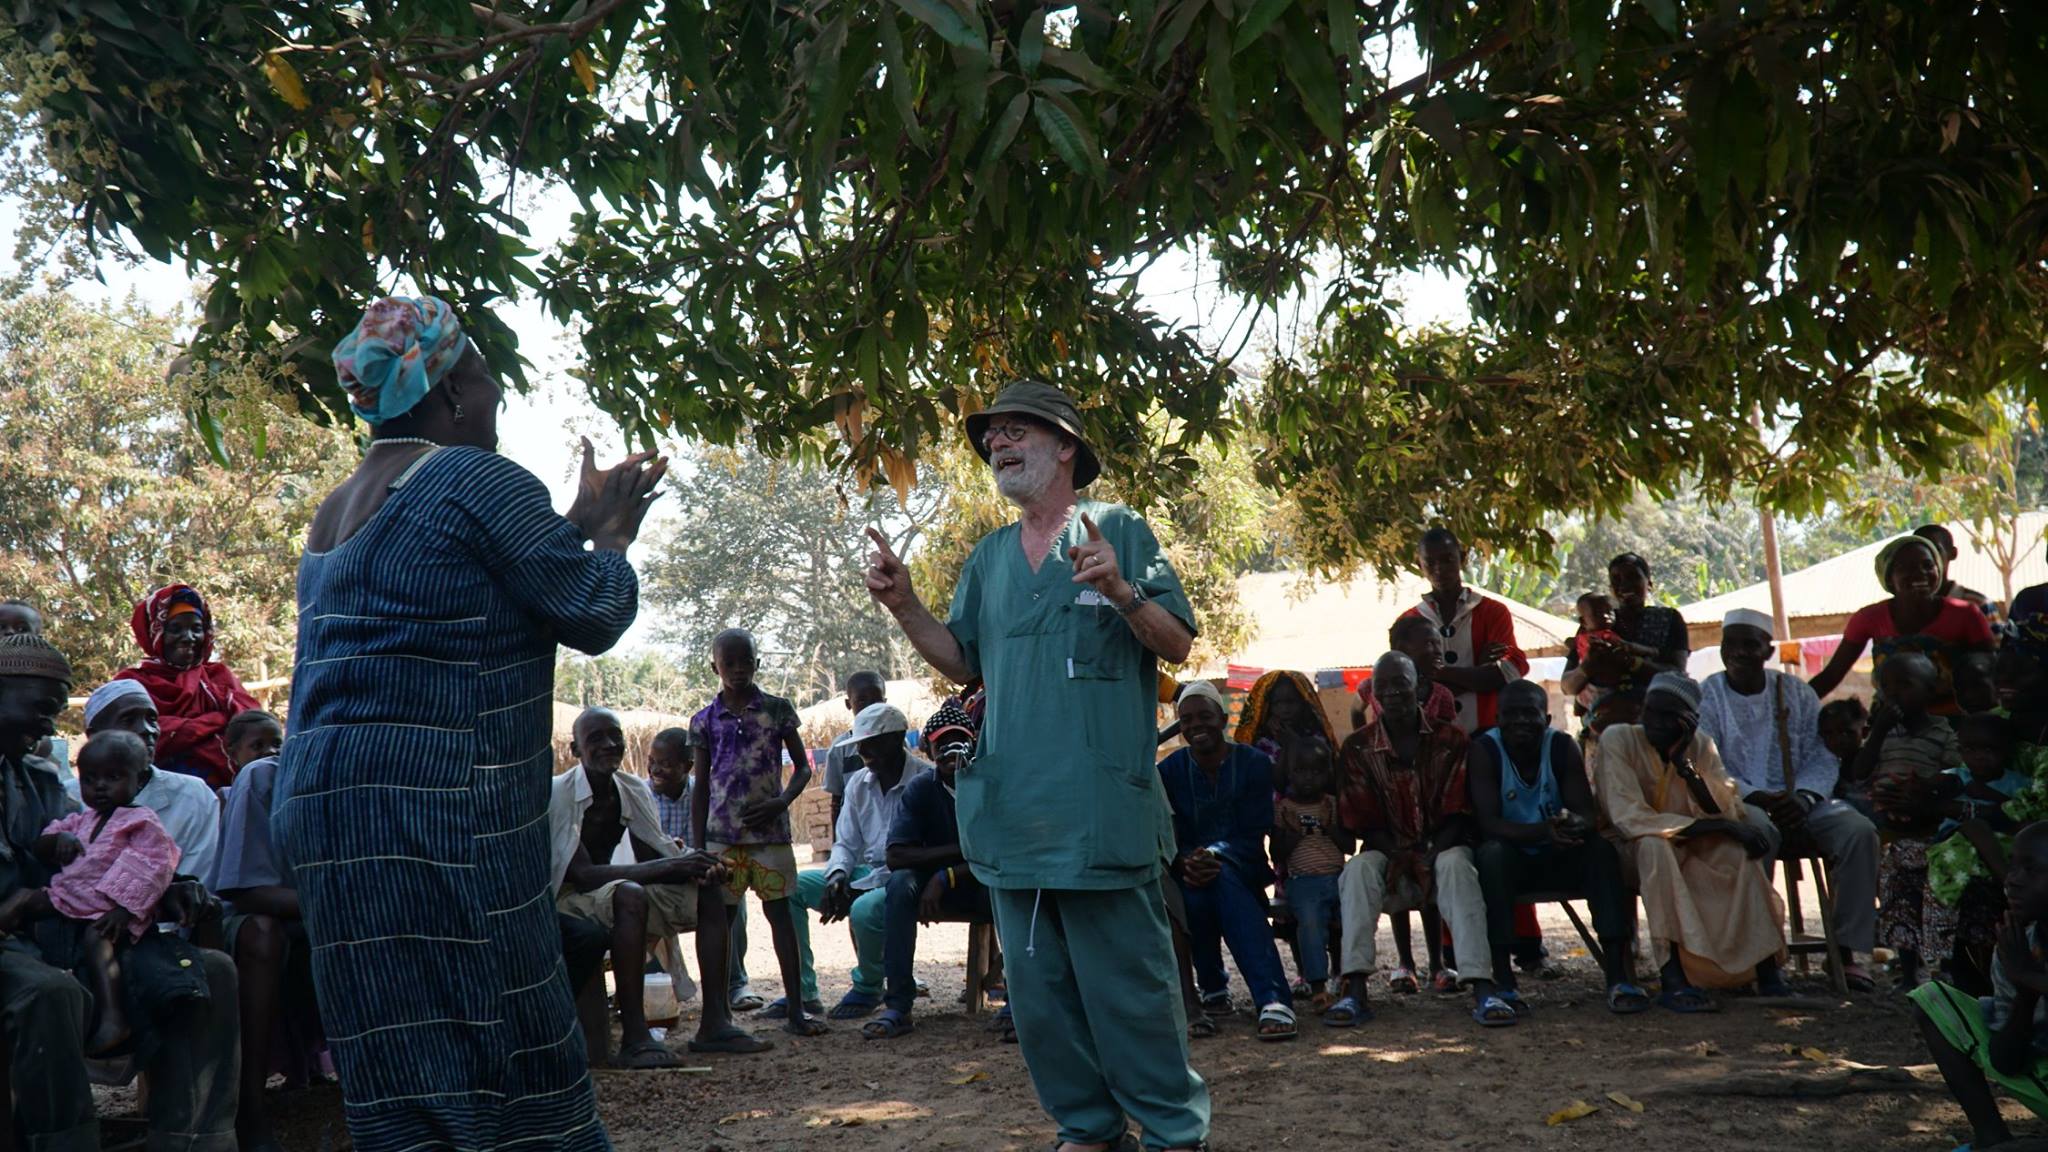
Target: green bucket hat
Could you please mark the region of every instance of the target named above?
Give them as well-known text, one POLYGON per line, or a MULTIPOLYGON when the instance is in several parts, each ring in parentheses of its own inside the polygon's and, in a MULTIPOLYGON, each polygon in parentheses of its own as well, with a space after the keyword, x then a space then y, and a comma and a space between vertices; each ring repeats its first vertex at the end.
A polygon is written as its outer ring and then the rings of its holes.
POLYGON ((1074 470, 1074 487, 1079 490, 1094 481, 1100 473, 1100 462, 1083 435, 1077 407, 1062 390, 1041 381, 1025 379, 1012 382, 1004 388, 991 406, 967 417, 965 422, 972 446, 986 463, 991 457, 983 439, 993 416, 1009 414, 1028 416, 1058 429, 1073 437, 1078 446, 1074 470))
POLYGON ((1875 560, 1875 570, 1880 583, 1888 594, 1892 592, 1892 568, 1901 554, 1909 550, 1923 551, 1933 560, 1937 571, 1945 570, 1945 565, 1935 545, 1925 538, 1915 535, 1907 535, 1892 540, 1881 549, 1875 560))

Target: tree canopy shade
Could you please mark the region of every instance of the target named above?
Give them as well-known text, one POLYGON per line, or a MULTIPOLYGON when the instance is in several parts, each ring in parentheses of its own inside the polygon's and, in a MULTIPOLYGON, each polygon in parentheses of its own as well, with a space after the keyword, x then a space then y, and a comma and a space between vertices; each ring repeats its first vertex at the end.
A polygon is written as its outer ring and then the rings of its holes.
POLYGON ((1304 561, 1405 557, 1419 522, 1446 517, 1472 541, 1546 553, 1545 510, 1618 511, 1639 483, 1666 495, 1692 472, 1711 496, 1740 485, 1793 512, 1815 509, 1861 452, 1929 469, 1971 431, 1970 405, 2001 384, 2041 398, 2048 157, 2048 11, 2037 5, 1504 0, 1485 4, 1163 0, 1058 5, 960 0, 393 0, 357 5, 265 0, 52 0, 0 9, 0 52, 89 228, 213 274, 204 340, 251 332, 297 355, 308 402, 334 394, 322 354, 372 294, 406 282, 457 301, 496 369, 520 380, 516 337, 490 315, 493 300, 530 292, 581 330, 591 396, 632 430, 670 429, 829 459, 906 487, 912 459, 1011 375, 1039 374, 1077 392, 1109 465, 1153 493, 1185 489, 1200 441, 1257 433, 1263 476, 1299 505, 1304 561), (1228 289, 1265 303, 1311 283, 1329 289, 1316 338, 1297 355, 1276 357, 1255 388, 1232 390, 1232 356, 1148 310, 1134 277, 1163 252, 1207 252, 1228 289), (1468 274, 1474 331, 1403 332, 1385 278, 1418 267, 1468 274), (555 251, 531 251, 507 189, 557 180, 582 202, 572 236, 555 251))

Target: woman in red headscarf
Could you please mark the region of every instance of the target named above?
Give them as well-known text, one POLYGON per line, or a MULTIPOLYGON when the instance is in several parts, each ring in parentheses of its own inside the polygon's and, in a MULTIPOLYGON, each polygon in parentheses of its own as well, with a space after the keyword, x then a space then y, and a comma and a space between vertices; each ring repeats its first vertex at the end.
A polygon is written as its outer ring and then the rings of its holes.
POLYGON ((147 655, 140 663, 118 672, 115 679, 132 679, 145 686, 158 710, 161 729, 155 752, 158 768, 200 777, 216 789, 227 787, 235 777, 223 736, 229 720, 238 713, 261 706, 225 664, 210 659, 216 630, 204 599, 190 586, 173 583, 155 591, 136 606, 131 623, 135 638, 147 655))

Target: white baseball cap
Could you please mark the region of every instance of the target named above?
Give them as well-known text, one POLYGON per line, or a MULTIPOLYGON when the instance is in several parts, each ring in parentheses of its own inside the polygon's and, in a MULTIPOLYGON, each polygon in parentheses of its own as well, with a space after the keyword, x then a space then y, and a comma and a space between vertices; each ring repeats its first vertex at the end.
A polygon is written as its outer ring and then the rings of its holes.
POLYGON ((905 714, 898 708, 886 702, 877 702, 866 707, 856 716, 852 730, 835 743, 856 743, 875 736, 906 733, 909 727, 905 714))

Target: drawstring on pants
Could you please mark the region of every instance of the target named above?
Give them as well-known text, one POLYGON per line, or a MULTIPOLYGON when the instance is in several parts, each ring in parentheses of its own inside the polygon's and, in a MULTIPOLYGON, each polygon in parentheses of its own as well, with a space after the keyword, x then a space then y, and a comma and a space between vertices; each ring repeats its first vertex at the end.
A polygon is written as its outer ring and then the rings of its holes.
POLYGON ((1035 930, 1043 895, 1043 889, 1036 889, 1033 912, 1027 937, 1026 957, 1035 957, 1035 930))

